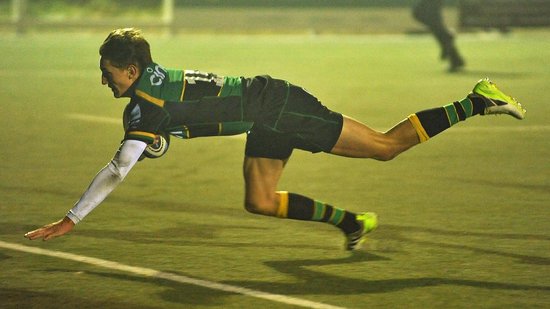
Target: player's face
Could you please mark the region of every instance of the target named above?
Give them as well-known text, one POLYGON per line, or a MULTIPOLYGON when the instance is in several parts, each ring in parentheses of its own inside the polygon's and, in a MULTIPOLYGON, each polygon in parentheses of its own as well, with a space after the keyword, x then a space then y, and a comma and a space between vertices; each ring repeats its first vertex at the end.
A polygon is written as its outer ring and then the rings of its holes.
POLYGON ((135 67, 131 65, 127 68, 118 68, 112 65, 109 60, 100 59, 100 68, 102 72, 102 84, 108 86, 112 91, 115 98, 119 98, 123 96, 128 96, 127 91, 131 86, 135 80, 136 75, 134 71, 135 67))

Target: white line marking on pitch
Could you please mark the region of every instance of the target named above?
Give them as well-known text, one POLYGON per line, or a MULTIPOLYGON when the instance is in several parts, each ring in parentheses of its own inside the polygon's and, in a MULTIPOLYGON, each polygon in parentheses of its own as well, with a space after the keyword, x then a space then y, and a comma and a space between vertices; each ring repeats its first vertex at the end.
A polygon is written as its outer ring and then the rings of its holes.
POLYGON ((7 249, 34 254, 41 255, 70 260, 105 268, 131 273, 148 277, 158 278, 180 283, 189 284, 215 290, 239 294, 262 299, 291 305, 317 309, 345 309, 345 308, 282 295, 269 293, 241 287, 199 279, 189 277, 160 271, 154 269, 131 266, 112 261, 63 252, 27 246, 1 241, 0 242, 0 247, 7 249))

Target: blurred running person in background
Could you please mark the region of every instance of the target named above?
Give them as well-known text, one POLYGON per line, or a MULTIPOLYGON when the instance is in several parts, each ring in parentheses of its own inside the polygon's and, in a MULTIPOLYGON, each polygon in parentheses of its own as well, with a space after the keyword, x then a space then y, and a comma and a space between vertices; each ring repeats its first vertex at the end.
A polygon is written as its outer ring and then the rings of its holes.
POLYGON ((383 161, 391 160, 404 151, 435 136, 457 123, 475 115, 508 114, 521 120, 526 112, 517 101, 498 90, 495 85, 487 80, 480 80, 465 98, 443 106, 421 111, 410 115, 386 132, 376 131, 358 121, 328 109, 314 96, 299 86, 265 75, 251 78, 222 76, 192 70, 168 69, 152 61, 149 45, 140 32, 132 28, 112 30, 100 48, 100 67, 102 83, 110 88, 116 98, 130 97, 124 113, 125 133, 122 144, 108 165, 98 172, 85 192, 63 219, 25 234, 26 238, 47 240, 67 233, 106 198, 128 174, 150 144, 154 144, 159 135, 169 134, 176 137, 186 138, 247 133, 244 162, 245 195, 244 206, 249 213, 288 219, 323 222, 333 225, 342 231, 345 237, 345 250, 355 250, 365 239, 365 235, 377 227, 377 216, 373 213, 354 213, 297 193, 277 190, 277 186, 284 168, 294 149, 358 158, 371 158, 383 161))
POLYGON ((443 0, 421 0, 413 9, 413 16, 420 22, 424 24, 435 37, 441 49, 441 60, 448 60, 450 63, 449 72, 455 72, 460 70, 465 66, 465 62, 463 58, 460 54, 455 44, 455 40, 454 36, 446 26, 444 22, 442 10, 443 4, 443 0))

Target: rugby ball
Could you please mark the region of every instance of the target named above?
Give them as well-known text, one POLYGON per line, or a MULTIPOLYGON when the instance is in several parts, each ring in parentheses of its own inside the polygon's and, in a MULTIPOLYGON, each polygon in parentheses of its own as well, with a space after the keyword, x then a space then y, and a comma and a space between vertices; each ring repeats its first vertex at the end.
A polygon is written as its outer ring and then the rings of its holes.
POLYGON ((170 138, 168 134, 161 133, 161 134, 156 135, 155 140, 152 144, 147 145, 147 146, 144 151, 140 160, 146 157, 152 159, 160 158, 161 157, 168 151, 169 146, 170 138))

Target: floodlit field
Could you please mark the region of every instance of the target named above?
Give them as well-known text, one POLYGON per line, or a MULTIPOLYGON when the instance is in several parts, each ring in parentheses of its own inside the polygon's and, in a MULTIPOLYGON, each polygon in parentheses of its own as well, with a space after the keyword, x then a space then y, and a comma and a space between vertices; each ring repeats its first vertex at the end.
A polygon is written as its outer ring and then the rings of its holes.
POLYGON ((308 88, 330 107, 384 131, 409 114, 425 108, 439 106, 464 97, 479 78, 489 76, 505 91, 519 98, 529 110, 523 122, 506 116, 473 118, 390 162, 349 159, 296 151, 287 167, 279 189, 298 192, 353 211, 376 211, 380 217, 380 226, 363 250, 353 255, 343 250, 343 235, 328 225, 260 217, 246 213, 242 208, 243 184, 241 173, 244 138, 207 138, 183 141, 174 139, 165 158, 141 162, 115 192, 67 236, 47 242, 24 240, 23 233, 62 217, 114 153, 123 135, 120 118, 127 99, 115 100, 100 82, 97 48, 106 34, 31 34, 24 37, 0 36, 0 108, 2 116, 0 142, 0 308, 290 308, 300 305, 315 308, 345 307, 350 308, 517 308, 550 307, 550 162, 548 84, 550 77, 550 31, 516 32, 506 36, 469 34, 460 37, 459 43, 468 63, 465 72, 447 75, 434 41, 429 36, 183 35, 168 39, 146 31, 156 61, 167 66, 210 71, 225 75, 271 74, 308 88), (33 247, 49 250, 32 253, 33 247))

